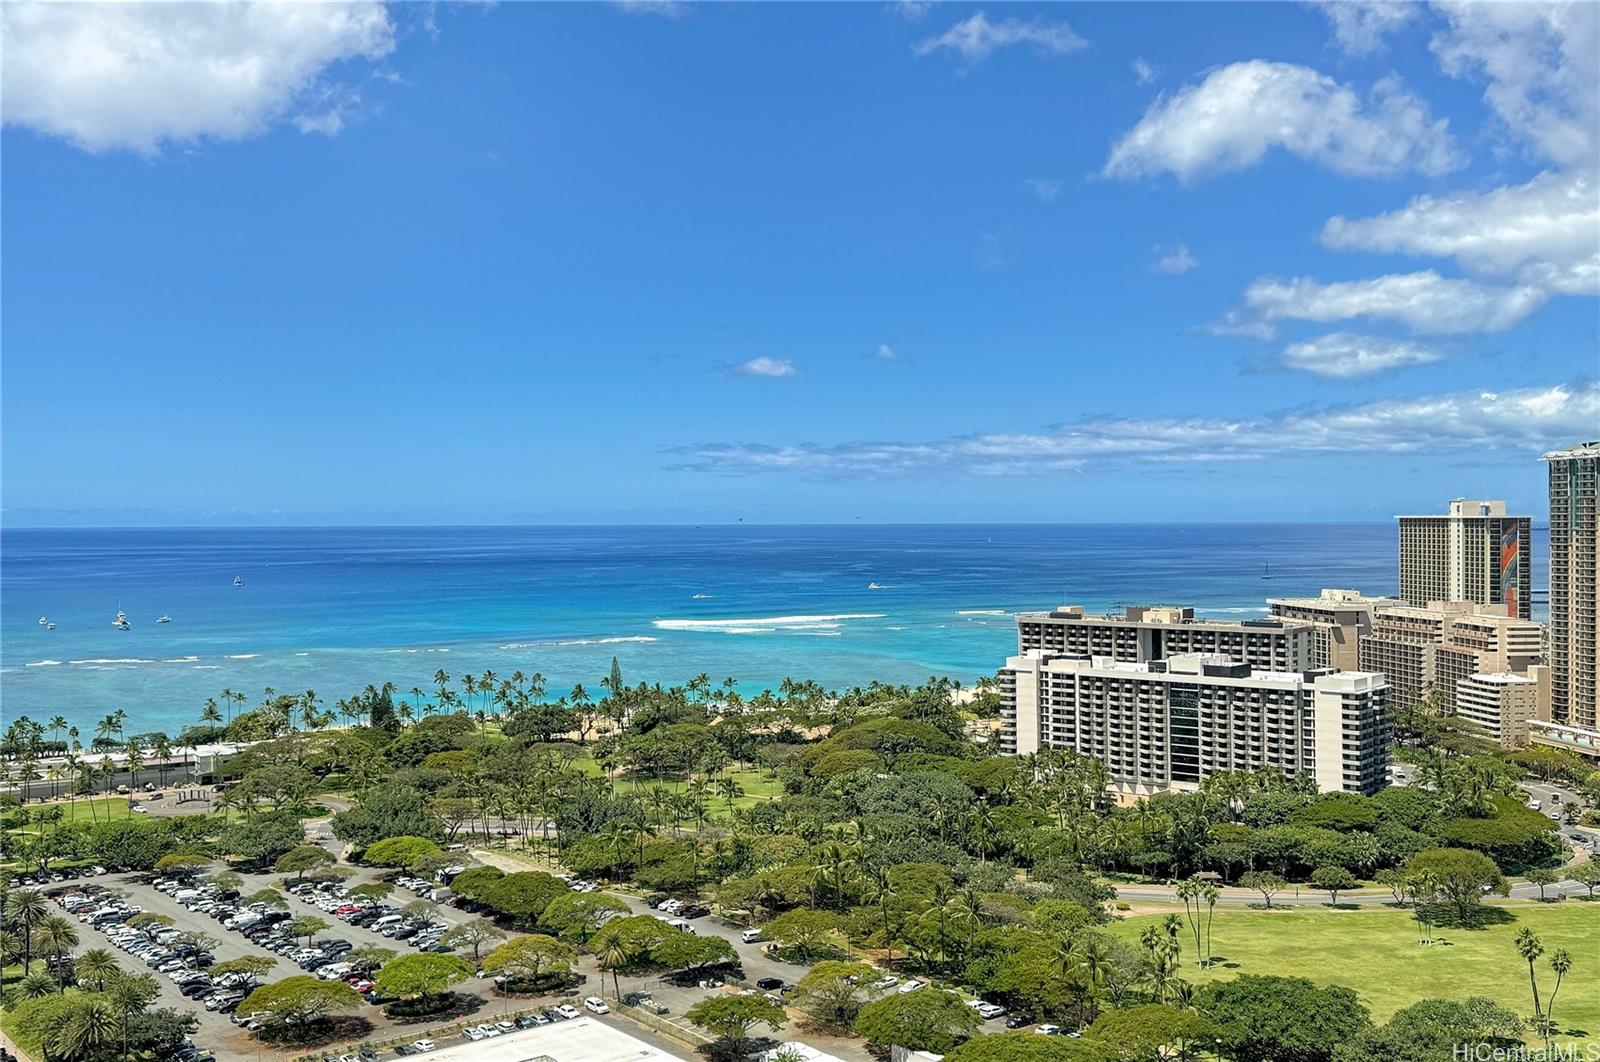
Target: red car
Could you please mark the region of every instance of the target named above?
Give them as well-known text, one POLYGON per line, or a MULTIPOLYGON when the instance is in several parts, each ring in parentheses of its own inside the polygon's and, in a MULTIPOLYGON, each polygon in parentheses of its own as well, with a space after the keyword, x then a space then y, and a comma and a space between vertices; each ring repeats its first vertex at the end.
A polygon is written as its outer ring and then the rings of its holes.
POLYGON ((359 993, 364 995, 368 993, 375 987, 375 983, 369 980, 361 979, 351 983, 351 987, 359 993))

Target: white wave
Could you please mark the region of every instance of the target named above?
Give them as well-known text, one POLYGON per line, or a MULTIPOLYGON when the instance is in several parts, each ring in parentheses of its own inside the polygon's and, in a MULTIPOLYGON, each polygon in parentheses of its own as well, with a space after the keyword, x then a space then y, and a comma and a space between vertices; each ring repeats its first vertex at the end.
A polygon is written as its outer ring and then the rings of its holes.
POLYGON ((738 634, 769 633, 780 631, 802 631, 839 626, 843 621, 885 618, 883 613, 850 613, 716 619, 656 619, 652 625, 658 629, 685 632, 738 634))
POLYGON ((887 626, 885 629, 889 631, 904 631, 906 628, 903 626, 887 626))
POLYGON ((231 654, 226 658, 234 660, 246 660, 255 658, 260 654, 250 653, 245 654, 231 654))
POLYGON ((93 658, 87 659, 69 660, 69 664, 75 666, 104 665, 132 665, 157 663, 158 661, 152 659, 136 658, 93 658))
POLYGON ((824 637, 838 637, 842 636, 842 632, 837 630, 817 630, 815 631, 800 631, 795 633, 801 636, 824 637))
POLYGON ((1007 611, 1002 609, 971 609, 967 610, 957 610, 957 615, 968 616, 1003 616, 1008 615, 1007 611))
POLYGON ((162 659, 162 663, 192 663, 200 659, 196 656, 191 655, 183 657, 162 659))
POLYGON ((509 643, 498 647, 503 650, 515 650, 535 648, 567 647, 632 643, 652 643, 658 640, 655 636, 614 636, 598 638, 587 638, 563 640, 553 640, 513 643, 509 643))
POLYGON ((57 666, 61 665, 62 661, 51 659, 47 659, 38 661, 25 663, 24 667, 38 667, 57 666))
POLYGON ((295 652, 293 655, 297 657, 307 657, 311 653, 302 651, 300 652, 295 652))
POLYGON ((198 670, 215 670, 220 669, 220 665, 200 665, 193 665, 193 669, 198 670))

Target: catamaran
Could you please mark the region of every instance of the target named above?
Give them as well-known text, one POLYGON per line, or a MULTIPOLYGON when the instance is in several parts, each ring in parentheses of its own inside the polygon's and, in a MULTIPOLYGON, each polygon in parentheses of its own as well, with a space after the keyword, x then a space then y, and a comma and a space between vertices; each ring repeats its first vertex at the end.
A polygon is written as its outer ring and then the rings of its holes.
POLYGON ((124 611, 119 609, 114 620, 112 625, 119 630, 127 630, 131 628, 131 624, 124 611))

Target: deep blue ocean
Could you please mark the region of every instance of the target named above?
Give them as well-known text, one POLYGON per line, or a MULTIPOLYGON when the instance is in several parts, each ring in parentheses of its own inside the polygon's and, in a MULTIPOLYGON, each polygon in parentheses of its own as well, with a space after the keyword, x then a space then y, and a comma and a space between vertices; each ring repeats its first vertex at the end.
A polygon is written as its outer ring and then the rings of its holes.
MULTIPOLYGON (((174 734, 225 686, 259 699, 262 690, 315 691, 328 705, 371 682, 429 689, 439 667, 453 676, 542 672, 553 696, 580 681, 594 691, 616 655, 627 681, 678 683, 699 673, 736 678, 747 696, 792 675, 836 688, 878 680, 913 683, 936 673, 969 682, 994 670, 1015 647, 1012 612, 1075 602, 1098 612, 1131 603, 1194 604, 1204 615, 1263 615, 1268 595, 1312 594, 1327 585, 1393 594, 1396 584, 1396 529, 1386 524, 797 526, 120 530, 7 530, 0 534, 0 706, 7 720, 21 713, 88 723, 119 707, 130 713, 129 734, 162 728, 174 734), (133 624, 126 632, 111 626, 120 608, 133 624)), ((1534 569, 1542 574, 1544 539, 1540 534, 1534 569)))

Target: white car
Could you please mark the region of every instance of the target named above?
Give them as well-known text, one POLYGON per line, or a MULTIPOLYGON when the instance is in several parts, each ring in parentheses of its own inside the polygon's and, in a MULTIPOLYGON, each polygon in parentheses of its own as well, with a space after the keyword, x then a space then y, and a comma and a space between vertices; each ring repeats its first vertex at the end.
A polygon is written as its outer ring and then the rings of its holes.
POLYGON ((486 1037, 486 1032, 482 1026, 476 1027, 469 1027, 463 1030, 463 1034, 465 1038, 471 1041, 479 1041, 486 1037))
POLYGON ((886 976, 872 983, 874 988, 880 990, 885 990, 893 988, 899 984, 899 979, 894 976, 886 976))
POLYGON ((424 1052, 433 1050, 436 1045, 431 1039, 423 1038, 413 1042, 411 1045, 415 1050, 424 1052))
POLYGON ((1052 1024, 1043 1024, 1036 1026, 1033 1030, 1034 1033, 1044 1035, 1059 1035, 1063 1032, 1060 1026, 1052 1024))
POLYGON ((968 1004, 985 1020, 993 1019, 1006 1014, 1006 1008, 997 1004, 975 1000, 968 1004))
POLYGON ((559 1014, 565 1019, 572 1019, 581 1017, 581 1013, 569 1004, 561 1004, 554 1008, 554 1011, 559 1014))
POLYGON ((924 982, 913 978, 908 980, 899 986, 898 991, 899 994, 906 994, 920 989, 924 986, 924 982))
POLYGON ((592 996, 586 998, 583 1003, 585 1009, 595 1014, 604 1014, 609 1013, 610 1007, 599 997, 592 996))

